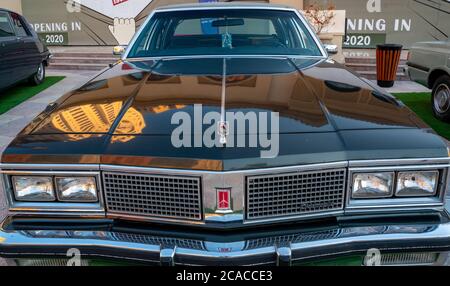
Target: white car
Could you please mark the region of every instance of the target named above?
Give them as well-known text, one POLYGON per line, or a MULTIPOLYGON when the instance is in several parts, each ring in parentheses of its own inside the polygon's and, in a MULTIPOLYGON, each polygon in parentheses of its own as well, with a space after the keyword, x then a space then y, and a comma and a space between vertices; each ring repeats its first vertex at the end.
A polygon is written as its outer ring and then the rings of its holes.
POLYGON ((446 41, 436 42, 423 42, 413 45, 409 53, 406 72, 412 80, 422 84, 432 90, 432 106, 435 116, 441 120, 450 122, 450 40, 446 41))

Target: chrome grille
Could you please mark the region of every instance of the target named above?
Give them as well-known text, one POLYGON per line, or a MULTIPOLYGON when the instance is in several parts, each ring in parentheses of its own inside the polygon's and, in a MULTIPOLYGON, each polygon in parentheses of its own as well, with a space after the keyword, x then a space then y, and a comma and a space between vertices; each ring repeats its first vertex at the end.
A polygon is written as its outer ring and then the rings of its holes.
POLYGON ((416 253, 390 253, 381 255, 381 265, 385 266, 406 265, 427 265, 432 264, 436 262, 438 258, 438 254, 431 252, 420 252, 416 253))
MULTIPOLYGON (((61 259, 55 258, 57 259, 17 259, 16 261, 18 266, 23 266, 42 267, 59 267, 70 266, 74 266, 74 262, 70 259, 61 259)), ((89 262, 86 260, 82 259, 80 261, 80 265, 78 266, 89 266, 89 262)))
POLYGON ((200 177, 168 176, 139 174, 109 173, 103 173, 105 197, 108 212, 137 216, 170 218, 190 220, 202 220, 201 202, 200 177))
POLYGON ((246 216, 247 220, 252 220, 263 219, 286 216, 292 216, 303 215, 342 210, 344 200, 346 173, 345 169, 329 170, 283 174, 256 176, 247 177, 247 211, 246 216))
POLYGON ((125 241, 134 243, 138 243, 155 245, 159 245, 167 247, 178 247, 190 249, 204 250, 203 242, 199 240, 189 239, 183 239, 164 237, 153 236, 137 234, 125 233, 111 233, 111 237, 115 240, 120 241, 125 241))
POLYGON ((248 240, 246 243, 245 249, 254 249, 272 246, 277 245, 286 245, 304 242, 322 240, 335 238, 339 236, 340 232, 339 230, 333 229, 334 230, 329 230, 317 232, 298 234, 279 236, 261 238, 248 240))

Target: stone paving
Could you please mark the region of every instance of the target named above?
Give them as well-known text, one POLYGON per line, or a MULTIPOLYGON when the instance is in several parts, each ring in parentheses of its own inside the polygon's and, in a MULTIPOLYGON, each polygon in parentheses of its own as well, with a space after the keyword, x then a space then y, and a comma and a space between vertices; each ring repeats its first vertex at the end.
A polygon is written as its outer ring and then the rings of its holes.
MULTIPOLYGON (((387 92, 392 93, 412 93, 427 92, 431 92, 431 90, 417 83, 410 81, 396 81, 393 87, 389 88, 384 88, 387 92)), ((372 82, 376 83, 376 80, 372 82)))
MULTIPOLYGON (((35 96, 10 110, 0 116, 0 154, 14 138, 16 134, 22 130, 25 126, 49 104, 71 90, 79 87, 85 83, 97 73, 95 72, 78 72, 76 73, 60 71, 54 72, 47 72, 48 76, 61 75, 66 77, 66 78, 35 96)), ((0 188, 0 221, 7 213, 5 197, 1 185, 0 188)), ((8 265, 7 261, 0 258, 0 266, 8 265)))
MULTIPOLYGON (((20 131, 37 115, 50 103, 54 101, 66 93, 81 86, 96 74, 96 72, 79 72, 75 73, 65 72, 48 72, 47 76, 58 75, 66 76, 66 78, 35 96, 10 110, 0 116, 0 154, 20 131)), ((0 189, 0 219, 1 217, 1 211, 6 206, 3 198, 3 193, 0 189)))
POLYGON ((55 72, 47 72, 47 76, 58 75, 66 76, 66 78, 35 96, 10 110, 0 116, 0 154, 15 136, 19 132, 37 115, 50 103, 57 99, 67 92, 80 86, 86 82, 97 73, 95 72, 79 72, 75 73, 54 71, 55 72))

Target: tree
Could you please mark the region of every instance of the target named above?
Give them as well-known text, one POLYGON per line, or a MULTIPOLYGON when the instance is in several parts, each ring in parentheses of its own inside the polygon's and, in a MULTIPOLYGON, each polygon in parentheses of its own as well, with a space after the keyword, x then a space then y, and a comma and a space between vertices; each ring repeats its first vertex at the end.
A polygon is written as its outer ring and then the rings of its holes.
POLYGON ((323 31, 323 29, 331 24, 335 16, 334 11, 336 6, 329 0, 326 4, 320 4, 316 1, 308 5, 305 9, 305 15, 315 30, 316 33, 319 34, 323 31))

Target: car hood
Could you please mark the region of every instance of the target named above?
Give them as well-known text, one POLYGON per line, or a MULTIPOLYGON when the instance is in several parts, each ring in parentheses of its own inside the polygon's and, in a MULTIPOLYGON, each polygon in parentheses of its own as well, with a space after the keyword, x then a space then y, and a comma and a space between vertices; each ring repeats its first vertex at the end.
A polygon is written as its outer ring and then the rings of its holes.
POLYGON ((179 112, 187 113, 192 119, 192 134, 203 130, 194 130, 194 107, 201 112, 202 118, 209 112, 221 113, 222 97, 222 90, 225 89, 224 111, 235 113, 258 113, 278 112, 280 119, 280 133, 329 132, 340 130, 367 129, 417 128, 417 120, 411 112, 389 95, 375 90, 348 70, 339 65, 312 59, 297 60, 278 58, 235 58, 226 60, 226 87, 222 86, 224 67, 224 60, 220 58, 209 58, 205 59, 191 59, 165 60, 119 64, 103 74, 58 103, 54 110, 32 130, 30 134, 81 134, 104 133, 134 135, 170 135, 177 126, 171 123, 173 116, 179 112))
MULTIPOLYGON (((52 154, 53 161, 69 160, 115 164, 144 165, 206 169, 236 169, 260 166, 274 166, 354 159, 410 157, 427 154, 431 157, 440 156, 444 153, 445 145, 439 137, 424 130, 427 126, 413 113, 390 95, 376 89, 349 70, 331 60, 274 57, 270 58, 239 58, 187 58, 121 62, 105 71, 84 86, 64 96, 51 105, 28 126, 21 133, 5 152, 2 161, 20 161, 24 154, 36 156, 52 154), (270 116, 275 113, 279 115, 279 153, 277 158, 265 159, 260 156, 261 147, 247 148, 206 148, 201 142, 202 135, 211 127, 216 131, 215 122, 201 124, 209 114, 226 116, 239 113, 244 116, 270 116), (180 118, 188 118, 190 128, 184 129, 184 135, 193 137, 190 146, 174 147, 172 135, 175 129, 180 126, 180 118)), ((254 128, 248 124, 233 131, 233 135, 248 137, 249 133, 259 135, 273 129, 269 119, 266 128, 254 128)))

